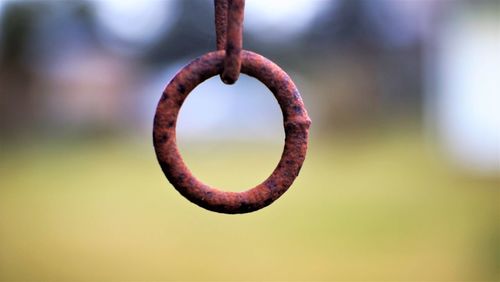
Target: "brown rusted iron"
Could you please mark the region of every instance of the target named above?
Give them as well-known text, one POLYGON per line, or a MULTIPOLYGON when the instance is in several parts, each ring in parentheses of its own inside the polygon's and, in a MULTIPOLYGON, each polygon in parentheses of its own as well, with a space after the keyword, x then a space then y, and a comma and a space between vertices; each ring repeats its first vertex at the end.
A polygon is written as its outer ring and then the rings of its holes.
POLYGON ((253 188, 243 192, 228 192, 213 188, 201 182, 189 171, 178 150, 176 142, 176 122, 179 111, 188 94, 198 85, 207 79, 221 73, 224 69, 225 51, 218 51, 208 53, 196 59, 183 68, 167 85, 159 102, 154 120, 153 139, 157 158, 164 173, 172 185, 185 197, 190 201, 202 207, 215 212, 234 214, 251 212, 266 207, 282 195, 290 186, 298 174, 305 158, 307 148, 310 120, 298 90, 290 78, 284 71, 271 61, 255 53, 243 50, 241 54, 241 72, 256 78, 268 87, 277 99, 283 113, 284 128, 286 136, 284 148, 281 159, 273 172, 265 181, 253 188))
POLYGON ((242 35, 243 28, 244 8, 245 0, 215 0, 215 19, 217 50, 225 50, 226 54, 224 61, 224 68, 220 78, 225 84, 234 84, 238 79, 241 67, 242 35))
POLYGON ((269 205, 282 195, 290 186, 297 176, 304 160, 307 149, 309 127, 311 123, 298 90, 287 74, 275 64, 262 56, 249 51, 242 50, 242 31, 244 0, 215 0, 215 20, 218 51, 206 54, 196 59, 182 69, 171 81, 167 86, 159 102, 154 120, 153 139, 156 154, 161 167, 168 180, 180 193, 193 203, 212 211, 231 214, 252 212, 269 205), (273 172, 265 181, 253 188, 243 192, 228 192, 213 188, 203 183, 194 177, 183 161, 176 144, 176 123, 178 114, 183 103, 188 94, 198 85, 207 79, 218 74, 226 84, 233 84, 238 78, 240 71, 256 78, 266 85, 275 96, 282 110, 286 137, 285 144, 281 159, 273 172))
POLYGON ((216 43, 216 50, 225 50, 226 46, 227 23, 228 5, 228 0, 214 0, 215 16, 216 43))

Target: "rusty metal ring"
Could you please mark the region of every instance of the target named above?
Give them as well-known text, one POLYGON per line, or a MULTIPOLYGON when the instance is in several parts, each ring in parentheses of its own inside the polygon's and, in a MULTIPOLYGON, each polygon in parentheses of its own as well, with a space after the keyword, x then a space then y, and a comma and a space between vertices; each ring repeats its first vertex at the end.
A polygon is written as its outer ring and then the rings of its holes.
POLYGON ((154 120, 153 141, 158 161, 169 182, 185 197, 190 201, 206 209, 217 212, 230 214, 251 212, 269 205, 282 195, 290 186, 298 174, 304 161, 307 148, 309 127, 311 123, 298 90, 287 74, 274 63, 260 55, 244 50, 242 54, 242 72, 256 78, 268 87, 276 98, 282 110, 286 137, 285 144, 281 159, 273 172, 264 182, 249 190, 242 192, 227 192, 212 188, 195 178, 184 163, 178 150, 176 142, 176 123, 178 114, 183 103, 188 94, 198 85, 207 79, 222 72, 225 52, 221 51, 210 52, 196 59, 179 71, 166 87, 158 104, 154 120))

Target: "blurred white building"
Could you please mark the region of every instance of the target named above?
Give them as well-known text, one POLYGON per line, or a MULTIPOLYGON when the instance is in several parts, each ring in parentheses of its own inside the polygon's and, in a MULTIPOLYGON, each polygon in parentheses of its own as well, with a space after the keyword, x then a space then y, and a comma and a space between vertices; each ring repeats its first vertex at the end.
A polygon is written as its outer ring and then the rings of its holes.
POLYGON ((427 97, 427 124, 437 135, 443 146, 445 152, 458 166, 475 172, 498 175, 500 171, 500 4, 494 1, 491 5, 481 6, 473 6, 474 9, 459 9, 442 24, 428 50, 428 62, 426 71, 429 75, 429 89, 427 97))

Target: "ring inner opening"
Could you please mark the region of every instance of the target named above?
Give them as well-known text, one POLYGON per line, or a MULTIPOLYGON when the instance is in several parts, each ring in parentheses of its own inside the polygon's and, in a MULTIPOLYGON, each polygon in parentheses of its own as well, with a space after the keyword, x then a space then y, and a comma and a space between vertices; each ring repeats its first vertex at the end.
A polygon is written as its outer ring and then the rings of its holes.
POLYGON ((252 188, 264 181, 272 172, 280 160, 283 149, 285 136, 281 110, 274 96, 268 88, 255 78, 241 74, 239 80, 233 85, 224 85, 218 76, 213 77, 199 85, 189 94, 181 108, 177 122, 177 144, 185 163, 197 178, 204 183, 221 190, 239 192, 252 188))

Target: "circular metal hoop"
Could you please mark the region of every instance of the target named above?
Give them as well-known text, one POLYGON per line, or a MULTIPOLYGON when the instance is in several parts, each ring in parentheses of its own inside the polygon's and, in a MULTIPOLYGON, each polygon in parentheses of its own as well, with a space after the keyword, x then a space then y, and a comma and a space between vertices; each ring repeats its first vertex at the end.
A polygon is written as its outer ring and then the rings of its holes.
POLYGON ((198 85, 207 79, 222 72, 225 55, 225 51, 218 51, 208 53, 194 60, 177 73, 167 86, 158 104, 156 114, 154 119, 153 140, 158 161, 169 182, 185 197, 190 201, 206 209, 217 212, 230 214, 251 212, 269 205, 282 195, 290 186, 298 174, 303 163, 307 149, 309 127, 311 123, 298 90, 288 75, 275 64, 262 56, 249 51, 242 51, 242 72, 256 78, 268 87, 276 98, 283 113, 284 126, 286 135, 284 148, 281 159, 273 172, 265 181, 253 188, 243 192, 229 192, 210 187, 193 176, 183 161, 176 144, 176 122, 179 111, 187 95, 198 85))

